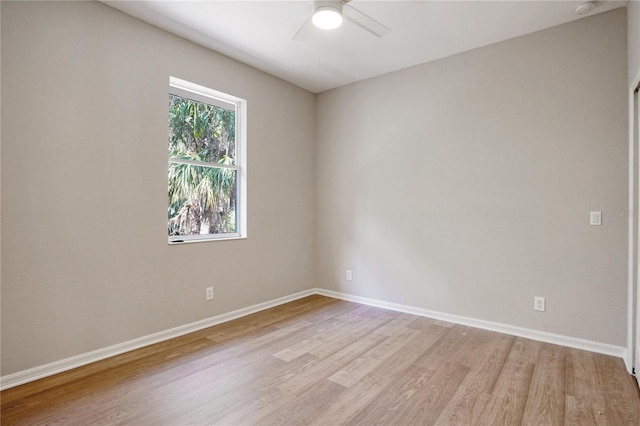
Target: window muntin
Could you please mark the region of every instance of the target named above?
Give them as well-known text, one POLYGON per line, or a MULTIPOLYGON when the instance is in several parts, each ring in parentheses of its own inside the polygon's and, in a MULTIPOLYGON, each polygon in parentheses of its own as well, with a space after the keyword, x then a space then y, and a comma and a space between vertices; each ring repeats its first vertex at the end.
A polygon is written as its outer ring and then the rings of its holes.
POLYGON ((246 237, 246 184, 244 163, 246 102, 241 99, 172 77, 169 90, 168 139, 168 237, 170 243, 246 237))

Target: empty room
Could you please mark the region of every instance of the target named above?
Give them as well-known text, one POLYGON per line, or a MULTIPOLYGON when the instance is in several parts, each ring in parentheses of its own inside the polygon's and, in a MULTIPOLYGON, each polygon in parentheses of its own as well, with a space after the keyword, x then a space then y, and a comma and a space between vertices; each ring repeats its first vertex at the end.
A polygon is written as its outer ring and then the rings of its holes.
POLYGON ((640 12, 640 1, 0 1, 0 297, 0 424, 5 425, 543 425, 640 425, 640 312, 638 308, 640 12))

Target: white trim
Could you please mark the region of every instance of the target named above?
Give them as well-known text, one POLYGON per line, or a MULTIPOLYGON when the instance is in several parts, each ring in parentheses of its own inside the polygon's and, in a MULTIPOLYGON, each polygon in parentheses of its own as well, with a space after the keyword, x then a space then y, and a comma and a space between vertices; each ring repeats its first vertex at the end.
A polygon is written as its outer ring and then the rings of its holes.
POLYGON ((168 162, 173 163, 191 165, 201 167, 217 168, 221 169, 234 170, 239 170, 240 167, 236 165, 227 165, 218 163, 192 160, 170 157, 169 158, 168 162))
POLYGON ((240 166, 239 171, 236 176, 237 193, 236 220, 237 230, 241 237, 245 238, 248 236, 247 225, 247 216, 248 212, 247 205, 247 201, 248 197, 247 192, 247 146, 248 134, 247 130, 248 122, 248 110, 247 101, 240 98, 236 98, 239 99, 236 114, 236 144, 237 148, 236 157, 236 164, 240 166))
POLYGON ((193 100, 199 102, 212 105, 231 111, 235 111, 239 104, 245 100, 204 86, 171 76, 170 75, 169 93, 173 95, 193 100))
POLYGON ((634 250, 635 240, 634 223, 635 219, 633 214, 636 208, 635 193, 635 143, 633 133, 633 120, 631 117, 633 113, 633 93, 630 94, 629 101, 630 118, 629 123, 629 141, 628 145, 629 157, 629 166, 628 203, 628 210, 630 213, 628 219, 628 299, 627 315, 628 319, 627 334, 627 355, 624 360, 627 370, 631 372, 634 362, 633 348, 634 344, 634 305, 635 269, 636 255, 634 250))
POLYGON ((0 377, 0 390, 7 389, 111 357, 197 331, 312 295, 316 294, 376 307, 445 321, 526 338, 627 359, 627 348, 597 342, 487 321, 420 308, 372 299, 319 288, 314 288, 216 316, 107 347, 4 376, 0 377))
POLYGON ((248 238, 236 233, 233 234, 212 234, 194 235, 190 236, 190 239, 182 239, 178 236, 176 236, 176 239, 168 241, 168 245, 172 246, 175 245, 179 245, 197 243, 207 242, 212 241, 223 241, 244 240, 248 238), (212 238, 212 235, 217 236, 212 238), (202 237, 200 238, 193 238, 195 237, 202 237))
POLYGON ((634 138, 635 130, 634 126, 638 125, 634 116, 634 94, 636 89, 640 84, 640 73, 639 71, 629 86, 628 108, 629 112, 629 131, 628 135, 629 141, 629 200, 628 249, 628 298, 627 317, 628 321, 627 328, 627 354, 624 358, 625 365, 629 373, 632 373, 634 366, 638 361, 637 349, 639 346, 639 342, 635 342, 636 338, 636 326, 637 322, 636 317, 638 313, 637 299, 639 296, 636 289, 637 283, 637 264, 639 259, 634 247, 639 236, 635 233, 634 223, 639 205, 636 199, 637 185, 635 177, 637 172, 640 174, 635 168, 636 160, 640 160, 636 158, 640 153, 635 152, 635 140, 634 138))
POLYGON ((314 290, 310 289, 272 300, 188 324, 152 334, 111 346, 82 354, 0 377, 0 391, 66 371, 127 352, 197 331, 242 317, 315 294, 314 290))
POLYGON ((555 334, 494 322, 482 320, 415 307, 352 295, 324 289, 315 289, 316 294, 386 309, 435 319, 516 336, 593 352, 619 357, 625 359, 627 350, 623 347, 555 334))

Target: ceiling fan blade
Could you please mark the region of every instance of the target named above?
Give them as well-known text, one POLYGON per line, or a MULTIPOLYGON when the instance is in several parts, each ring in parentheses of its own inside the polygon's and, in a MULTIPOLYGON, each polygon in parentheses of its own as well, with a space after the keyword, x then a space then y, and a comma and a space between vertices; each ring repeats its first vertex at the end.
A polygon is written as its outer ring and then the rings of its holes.
POLYGON ((312 26, 313 26, 312 21, 312 17, 310 16, 300 27, 293 36, 292 39, 296 41, 304 39, 305 35, 310 31, 312 26))
POLYGON ((382 37, 390 32, 391 30, 382 24, 355 8, 344 2, 343 9, 343 16, 355 24, 378 37, 382 37))

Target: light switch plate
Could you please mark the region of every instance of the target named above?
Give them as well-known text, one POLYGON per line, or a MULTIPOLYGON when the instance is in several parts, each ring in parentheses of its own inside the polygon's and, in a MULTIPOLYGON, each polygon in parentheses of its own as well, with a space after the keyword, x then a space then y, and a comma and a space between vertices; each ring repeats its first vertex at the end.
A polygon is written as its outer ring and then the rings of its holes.
POLYGON ((598 226, 602 225, 602 212, 600 211, 591 211, 590 214, 590 225, 598 226))

